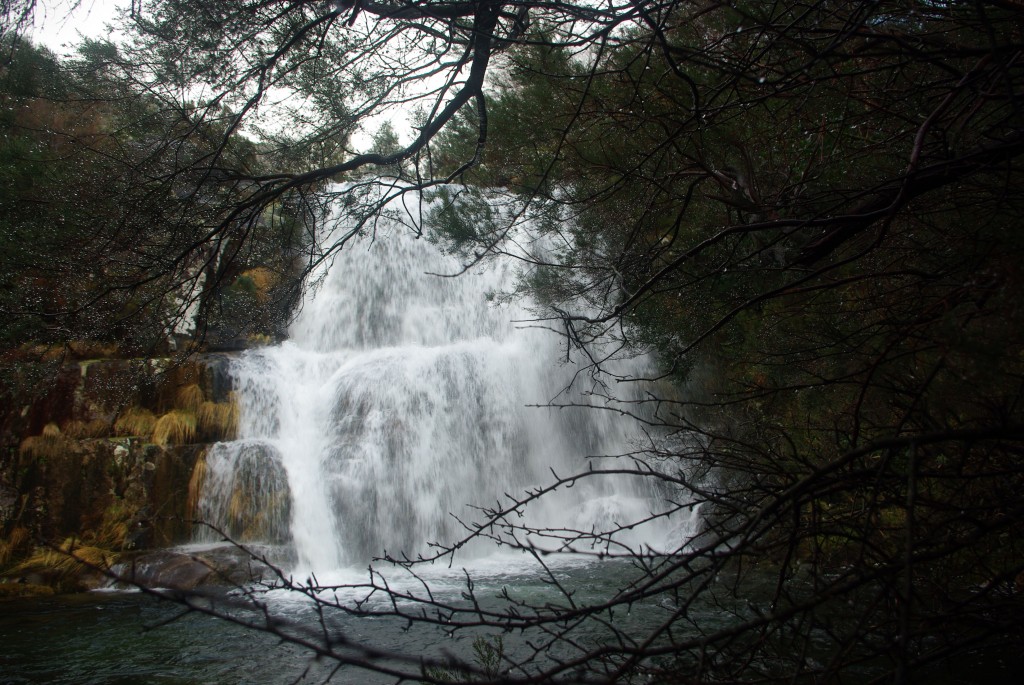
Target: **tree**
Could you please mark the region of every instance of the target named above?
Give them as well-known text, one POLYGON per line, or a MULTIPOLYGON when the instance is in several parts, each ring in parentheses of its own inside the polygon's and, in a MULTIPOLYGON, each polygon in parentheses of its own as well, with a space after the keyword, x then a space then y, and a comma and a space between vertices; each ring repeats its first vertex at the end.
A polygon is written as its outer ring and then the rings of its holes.
POLYGON ((4 22, 0 26, 5 34, 11 29, 21 32, 31 21, 35 7, 35 0, 3 0, 0 4, 0 17, 4 22))
MULTIPOLYGON (((647 400, 617 403, 650 429, 650 443, 617 466, 585 469, 485 511, 466 531, 533 554, 517 514, 553 489, 616 471, 654 480, 673 493, 654 517, 700 502, 708 518, 702 535, 663 555, 616 546, 613 531, 539 531, 576 553, 626 557, 638 572, 607 604, 578 605, 567 589, 558 605, 483 610, 470 599, 468 606, 400 595, 374 576, 371 590, 396 599, 384 613, 418 623, 536 633, 534 656, 560 654, 558 660, 509 663, 509 678, 527 681, 648 678, 670 681, 836 680, 860 665, 872 676, 906 682, 914 669, 972 649, 1005 650, 1021 636, 1023 368, 1019 270, 1022 136, 1020 7, 1012 2, 613 2, 354 2, 164 0, 147 4, 127 18, 135 40, 115 63, 135 92, 145 92, 170 124, 147 160, 176 159, 140 181, 149 190, 179 188, 183 202, 172 218, 185 226, 199 208, 213 216, 176 249, 182 263, 215 245, 217 254, 245 249, 261 213, 290 197, 345 192, 366 223, 309 251, 311 266, 369 227, 379 195, 325 189, 323 183, 362 170, 410 161, 415 175, 406 186, 387 181, 386 198, 460 180, 497 183, 515 192, 518 212, 544 214, 541 231, 561 247, 527 257, 540 320, 565 335, 567 352, 589 360, 594 375, 634 384, 653 379, 615 378, 608 351, 655 351, 676 391, 648 389, 647 400), (367 116, 412 103, 422 106, 413 141, 400 149, 333 155, 319 167, 305 151, 344 138, 367 116), (249 129, 304 164, 256 172, 232 157, 229 140, 249 129), (736 621, 713 630, 694 624, 688 612, 697 597, 714 596, 719 578, 750 603, 732 608, 736 621), (640 636, 616 629, 612 614, 646 599, 666 602, 662 621, 640 636), (767 590, 755 595, 743 570, 757 563, 767 571, 767 590), (595 646, 577 638, 581 624, 604 624, 608 637, 595 646)), ((259 618, 251 624, 342 662, 416 678, 419 661, 384 662, 375 651, 340 641, 328 629, 306 630, 259 618)), ((438 233, 472 263, 505 250, 506 224, 438 233)), ((366 605, 342 606, 280 575, 278 582, 308 595, 319 609, 379 614, 366 605)), ((209 272, 212 283, 229 273, 230 258, 209 272)), ((449 559, 463 543, 455 540, 435 557, 449 559)))
MULTIPOLYGON (((1 72, 5 142, 0 148, 4 161, 4 247, 0 270, 5 296, 0 306, 8 325, 2 336, 6 345, 29 341, 53 346, 83 340, 120 344, 127 353, 164 350, 171 333, 202 333, 205 325, 224 325, 223 294, 246 268, 272 268, 279 276, 291 270, 300 245, 301 202, 274 202, 247 223, 244 238, 215 244, 204 237, 239 188, 221 180, 204 184, 201 193, 182 170, 216 144, 225 163, 250 172, 260 167, 259 151, 251 141, 236 135, 222 141, 223 125, 188 120, 188 112, 169 113, 154 99, 131 89, 118 68, 119 50, 109 43, 85 42, 76 59, 61 63, 50 53, 10 35, 2 42, 10 57, 1 72)), ((262 333, 282 326, 264 321, 262 333)), ((288 301, 294 294, 276 293, 288 301)))

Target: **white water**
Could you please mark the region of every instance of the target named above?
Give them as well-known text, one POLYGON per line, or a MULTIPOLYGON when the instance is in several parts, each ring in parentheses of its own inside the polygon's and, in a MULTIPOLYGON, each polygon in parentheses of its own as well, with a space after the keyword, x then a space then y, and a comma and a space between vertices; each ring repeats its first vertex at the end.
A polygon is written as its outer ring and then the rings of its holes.
MULTIPOLYGON (((335 261, 318 292, 307 299, 286 343, 245 353, 231 371, 241 404, 240 440, 211 448, 200 516, 237 538, 291 544, 297 571, 329 572, 348 567, 363 567, 374 556, 427 554, 429 544, 451 542, 466 531, 454 517, 470 522, 483 519, 469 504, 492 506, 560 476, 588 469, 587 457, 628 452, 634 426, 610 411, 529 407, 556 399, 583 402, 581 394, 558 395, 572 383, 577 368, 564 362, 563 340, 549 331, 513 323, 532 317, 517 305, 494 306, 488 294, 510 289, 516 277, 516 261, 495 262, 454 279, 426 275, 456 271, 459 263, 426 240, 414 240, 402 226, 384 222, 376 240, 348 245, 335 261)), ((522 523, 597 532, 640 519, 667 506, 640 478, 586 478, 529 506, 522 523)), ((619 535, 625 543, 662 546, 673 525, 659 521, 619 535)), ((488 556, 493 548, 480 542, 462 551, 463 558, 488 556)))

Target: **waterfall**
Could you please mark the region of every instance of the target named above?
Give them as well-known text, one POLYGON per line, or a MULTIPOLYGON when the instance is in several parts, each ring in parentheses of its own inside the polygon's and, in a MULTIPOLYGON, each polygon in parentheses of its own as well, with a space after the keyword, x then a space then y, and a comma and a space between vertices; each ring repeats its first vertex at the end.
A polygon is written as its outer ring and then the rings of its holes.
MULTIPOLYGON (((426 239, 414 239, 399 221, 381 220, 374 239, 350 244, 337 255, 318 290, 307 298, 284 344, 247 351, 233 365, 232 374, 241 409, 240 439, 211 447, 207 459, 207 478, 198 515, 237 539, 279 543, 293 550, 295 568, 321 571, 364 564, 382 553, 414 557, 432 543, 451 542, 465 532, 458 519, 468 523, 481 519, 473 505, 491 506, 562 475, 587 470, 587 456, 627 452, 633 425, 610 411, 540 408, 572 384, 579 369, 565 360, 564 341, 552 332, 520 323, 533 317, 518 303, 495 305, 493 295, 513 287, 519 262, 492 260, 454 279, 429 274, 457 272, 460 262, 426 239)), ((639 481, 594 477, 557 492, 529 508, 526 523, 589 531, 640 518, 658 507, 656 494, 639 481)), ((465 554, 488 554, 482 543, 465 554)), ((560 398, 584 403, 583 394, 560 398)))

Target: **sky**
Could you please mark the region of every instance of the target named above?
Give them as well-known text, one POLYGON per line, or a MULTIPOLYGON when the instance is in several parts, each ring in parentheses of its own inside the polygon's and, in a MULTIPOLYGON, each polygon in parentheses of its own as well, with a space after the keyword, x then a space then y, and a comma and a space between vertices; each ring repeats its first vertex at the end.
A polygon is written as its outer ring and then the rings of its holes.
POLYGON ((72 47, 79 42, 81 36, 88 37, 100 37, 108 34, 105 25, 113 20, 117 8, 130 5, 129 0, 80 0, 78 8, 70 9, 74 4, 74 0, 37 0, 35 22, 35 29, 32 35, 34 41, 45 45, 56 54, 61 55, 72 52, 72 47))

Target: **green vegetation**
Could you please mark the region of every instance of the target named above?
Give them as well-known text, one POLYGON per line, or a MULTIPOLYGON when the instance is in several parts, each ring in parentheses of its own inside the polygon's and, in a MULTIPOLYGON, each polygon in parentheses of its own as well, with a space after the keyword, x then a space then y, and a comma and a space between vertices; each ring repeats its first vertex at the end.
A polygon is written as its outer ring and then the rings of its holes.
MULTIPOLYGON (((707 533, 731 545, 730 563, 769 567, 779 578, 773 608, 798 607, 805 627, 779 622, 796 635, 827 631, 835 645, 901 644, 925 661, 934 626, 943 624, 945 649, 984 631, 996 642, 1019 634, 1019 622, 1002 622, 1024 571, 1024 531, 1017 520, 1024 475, 1019 459, 1024 427, 1024 320, 1017 266, 1024 257, 1018 226, 1024 218, 1018 97, 1024 74, 999 56, 1021 38, 1008 10, 979 13, 949 4, 888 3, 831 52, 817 43, 849 18, 834 6, 673 7, 656 36, 642 27, 620 34, 614 46, 590 61, 573 56, 557 27, 535 26, 531 41, 510 51, 502 78, 488 97, 488 145, 467 183, 508 187, 522 206, 545 214, 524 243, 540 238, 560 247, 537 258, 523 285, 538 303, 537 315, 558 328, 599 367, 610 337, 631 350, 650 351, 679 392, 649 391, 649 401, 627 405, 639 419, 668 433, 666 447, 645 451, 644 464, 678 474, 696 500, 706 502, 707 533), (993 617, 984 629, 956 620, 967 606, 993 617), (795 579, 809 573, 819 594, 809 603, 795 579), (859 598, 852 612, 825 598, 830 593, 859 598), (866 621, 849 635, 832 624, 866 621), (1003 95, 982 96, 987 83, 1003 95), (901 40, 924 41, 918 52, 901 40)), ((471 210, 433 215, 433 237, 468 256, 499 252, 506 223, 481 211, 478 192, 459 188, 440 192, 445 207, 463 203, 471 210)), ((476 117, 468 112, 439 141, 433 158, 449 170, 469 154, 476 117)), ((722 645, 714 656, 673 666, 727 673, 750 653, 745 645, 722 645)), ((786 664, 799 640, 765 649, 786 664)))

